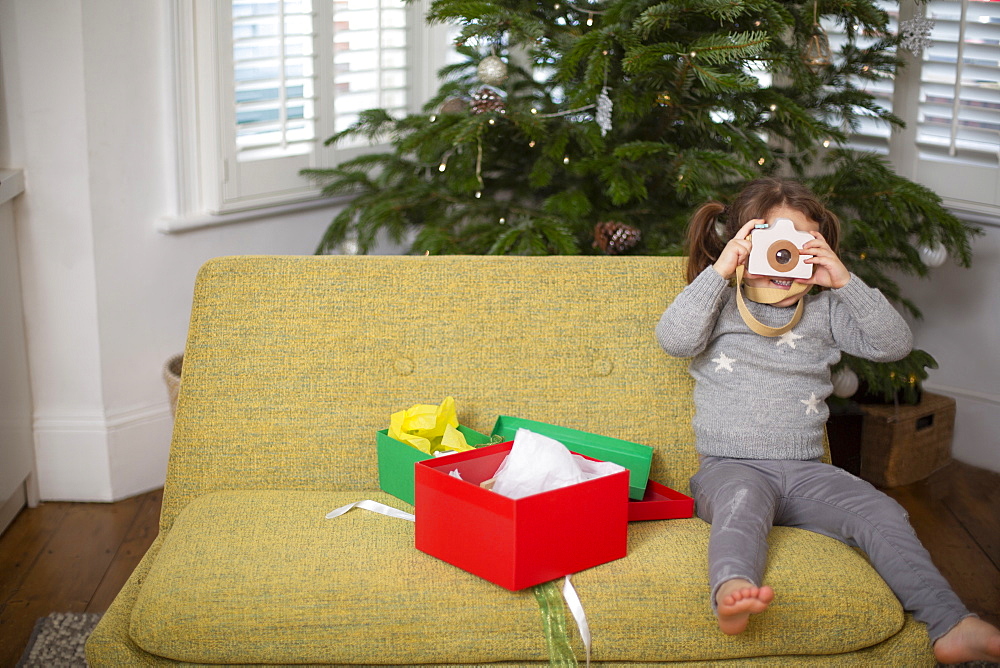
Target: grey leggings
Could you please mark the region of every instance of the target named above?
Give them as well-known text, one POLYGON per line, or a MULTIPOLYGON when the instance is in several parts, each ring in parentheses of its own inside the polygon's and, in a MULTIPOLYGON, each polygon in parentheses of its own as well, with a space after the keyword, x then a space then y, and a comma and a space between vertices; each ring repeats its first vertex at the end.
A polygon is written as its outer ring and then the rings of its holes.
POLYGON ((709 574, 714 611, 718 588, 729 579, 740 578, 761 586, 767 555, 767 536, 772 525, 795 527, 823 534, 864 550, 873 566, 908 611, 927 625, 932 644, 969 613, 932 562, 910 526, 906 512, 898 503, 866 482, 837 467, 817 461, 731 459, 702 456, 700 469, 690 480, 698 516, 712 524, 709 548, 709 574))

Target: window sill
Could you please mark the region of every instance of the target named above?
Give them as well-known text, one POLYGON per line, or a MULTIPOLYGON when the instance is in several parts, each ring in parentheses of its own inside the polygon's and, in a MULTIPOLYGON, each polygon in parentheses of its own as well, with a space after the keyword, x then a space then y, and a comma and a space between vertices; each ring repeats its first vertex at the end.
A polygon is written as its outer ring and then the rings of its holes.
POLYGON ((164 234, 178 234, 202 229, 277 217, 314 210, 339 207, 350 198, 340 197, 337 198, 312 198, 307 200, 280 205, 256 208, 233 212, 217 214, 204 213, 162 218, 157 222, 157 231, 164 234))
POLYGON ((979 204, 966 201, 944 198, 942 204, 954 215, 960 219, 975 224, 996 227, 1000 227, 1000 207, 994 206, 987 204, 979 204))
MULTIPOLYGON (((194 214, 176 217, 163 217, 158 221, 157 230, 164 234, 178 234, 196 230, 281 216, 314 210, 339 207, 351 198, 346 196, 334 198, 313 198, 308 200, 281 205, 246 210, 222 214, 194 214)), ((960 219, 976 224, 1000 227, 1000 208, 984 204, 978 205, 964 201, 944 199, 943 203, 945 207, 960 219)), ((0 170, 0 203, 17 195, 23 190, 23 179, 20 170, 0 170)))

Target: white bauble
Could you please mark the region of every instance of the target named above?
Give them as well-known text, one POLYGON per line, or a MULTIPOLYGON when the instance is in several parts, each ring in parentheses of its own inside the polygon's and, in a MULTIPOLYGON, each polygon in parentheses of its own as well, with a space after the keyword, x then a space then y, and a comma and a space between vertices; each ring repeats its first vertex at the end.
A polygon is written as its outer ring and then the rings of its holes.
POLYGON ((834 395, 841 398, 847 398, 853 396, 857 391, 859 387, 859 379, 856 373, 851 369, 847 367, 843 367, 832 375, 833 391, 834 395))
POLYGON ((496 55, 490 55, 483 59, 479 64, 477 68, 477 73, 480 80, 485 84, 491 86, 500 86, 507 79, 508 73, 507 65, 496 55))
POLYGON ((919 255, 924 264, 929 267, 933 268, 941 266, 947 258, 947 250, 943 244, 938 242, 931 246, 921 245, 918 250, 919 255))

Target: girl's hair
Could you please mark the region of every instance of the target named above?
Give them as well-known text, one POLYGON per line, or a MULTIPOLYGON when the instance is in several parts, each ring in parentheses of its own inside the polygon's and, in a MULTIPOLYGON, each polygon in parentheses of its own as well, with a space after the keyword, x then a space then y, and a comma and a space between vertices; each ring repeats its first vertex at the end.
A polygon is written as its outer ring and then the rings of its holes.
POLYGON ((687 279, 690 284, 707 266, 715 263, 724 247, 748 220, 763 218, 776 207, 785 206, 799 211, 819 224, 819 230, 834 251, 838 252, 840 233, 840 222, 837 216, 820 202, 819 198, 803 185, 793 180, 767 177, 754 180, 744 187, 728 207, 718 202, 709 202, 701 206, 693 215, 687 231, 686 248, 688 256, 687 279), (721 230, 716 229, 721 223, 721 230))

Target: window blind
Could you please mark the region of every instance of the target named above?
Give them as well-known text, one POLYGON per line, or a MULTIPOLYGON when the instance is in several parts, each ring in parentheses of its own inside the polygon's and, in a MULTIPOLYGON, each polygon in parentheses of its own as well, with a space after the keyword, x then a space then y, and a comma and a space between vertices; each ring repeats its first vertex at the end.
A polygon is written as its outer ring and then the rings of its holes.
MULTIPOLYGON (((863 150, 868 150, 883 154, 888 153, 891 136, 891 129, 886 123, 882 122, 862 111, 856 121, 856 126, 852 133, 851 146, 863 150)), ((876 104, 893 113, 893 81, 887 79, 871 80, 855 78, 850 81, 852 85, 872 95, 876 104)), ((830 46, 835 58, 848 41, 846 33, 848 27, 825 16, 821 21, 821 25, 827 33, 830 46)), ((888 29, 894 33, 898 28, 898 10, 894 3, 883 0, 876 4, 889 15, 888 29)), ((875 41, 874 37, 864 35, 858 26, 852 26, 856 35, 855 44, 859 49, 867 48, 875 41)), ((845 127, 845 131, 851 130, 845 127)))
POLYGON ((236 158, 240 161, 306 153, 312 150, 315 138, 316 90, 314 60, 314 24, 311 0, 286 0, 274 2, 256 2, 245 0, 232 0, 233 83, 234 89, 236 158))
POLYGON ((931 0, 927 7, 927 17, 935 21, 931 44, 924 52, 921 67, 921 87, 917 129, 917 139, 921 152, 937 158, 950 158, 996 168, 1000 154, 1000 2, 984 0, 931 0))
MULTIPOLYGON (((877 103, 903 120, 907 127, 898 131, 863 114, 850 136, 849 146, 886 155, 897 172, 936 191, 950 207, 977 216, 1000 216, 1000 0, 929 0, 926 5, 906 6, 903 15, 895 1, 879 0, 879 5, 890 17, 889 30, 896 32, 925 17, 933 23, 924 45, 908 40, 901 47, 913 54, 907 66, 893 78, 871 82, 857 78, 851 82, 874 96, 877 103)), ((845 26, 830 20, 823 21, 835 54, 846 41, 845 26)), ((864 48, 870 41, 861 34, 857 45, 864 48)))
POLYGON ((428 0, 170 0, 169 18, 173 23, 177 178, 176 212, 163 220, 166 231, 210 224, 214 216, 233 218, 269 207, 316 199, 320 189, 300 174, 302 169, 332 165, 373 149, 368 141, 326 147, 325 139, 353 124, 364 109, 383 108, 399 118, 414 111, 437 90, 436 73, 449 57, 449 27, 423 24, 428 0))
POLYGON ((407 10, 403 0, 338 0, 333 3, 333 42, 332 47, 333 75, 333 131, 342 131, 358 120, 359 113, 367 109, 382 108, 398 118, 404 115, 408 107, 407 36, 407 10))
POLYGON ((233 48, 233 67, 237 160, 253 160, 311 152, 317 138, 317 115, 326 117, 324 126, 329 134, 343 130, 357 121, 360 111, 380 107, 397 116, 407 111, 407 8, 402 0, 284 0, 272 1, 232 0, 233 48), (330 71, 328 81, 317 81, 317 72, 330 71))

